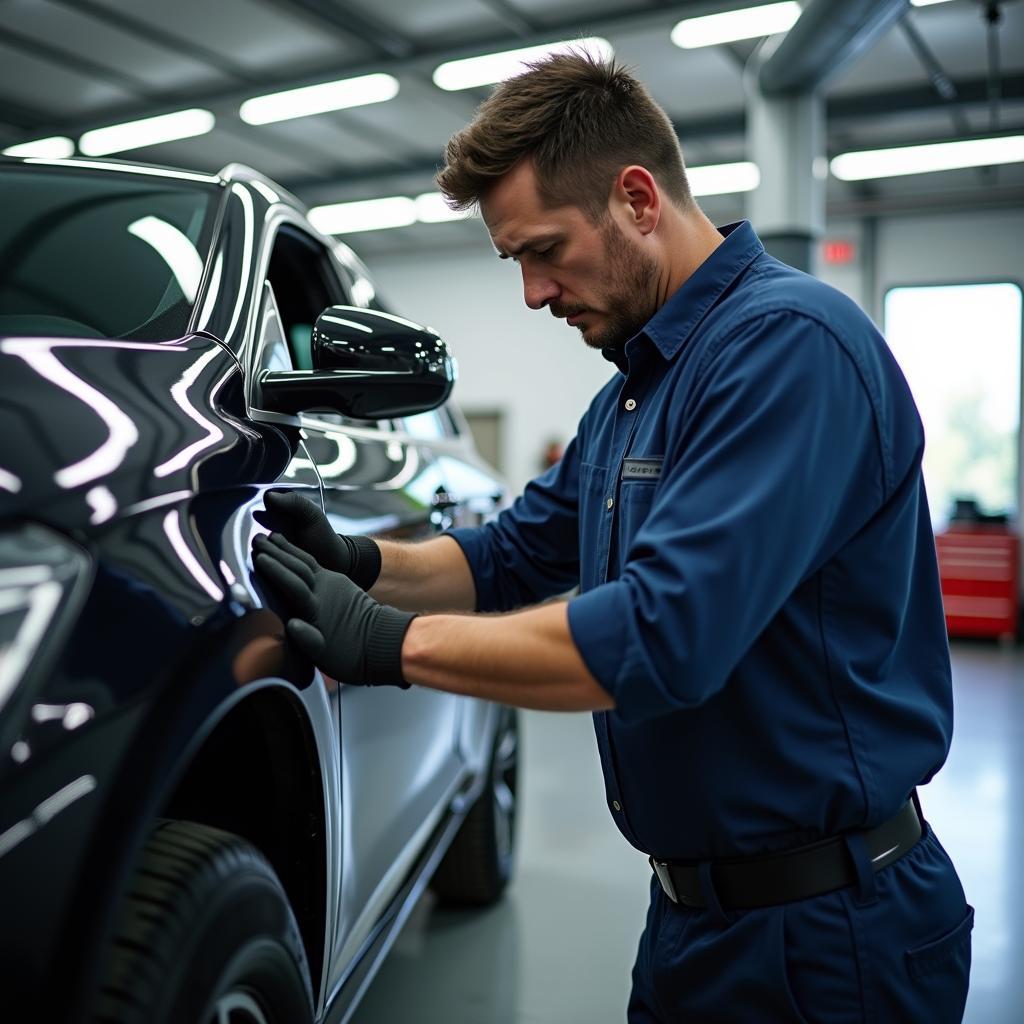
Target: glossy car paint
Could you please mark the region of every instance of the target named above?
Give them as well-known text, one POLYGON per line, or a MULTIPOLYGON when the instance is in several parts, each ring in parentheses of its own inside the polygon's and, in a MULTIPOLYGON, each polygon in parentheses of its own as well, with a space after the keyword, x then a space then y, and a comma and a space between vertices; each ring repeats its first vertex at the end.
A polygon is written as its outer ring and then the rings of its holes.
MULTIPOLYGON (((299 763, 259 763, 267 749, 257 744, 226 782, 228 802, 258 803, 261 795, 247 792, 246 778, 273 778, 275 795, 266 805, 267 829, 282 830, 274 813, 309 813, 276 839, 301 871, 278 868, 304 931, 319 1018, 352 996, 343 985, 430 836, 482 786, 497 714, 492 705, 424 690, 365 689, 338 685, 301 662, 281 643, 281 622, 251 574, 251 539, 260 527, 251 518, 268 486, 288 486, 323 504, 337 531, 415 538, 487 518, 501 499, 502 483, 473 452, 464 432, 424 441, 401 429, 351 425, 331 416, 287 416, 260 408, 259 369, 292 364, 266 272, 275 238, 284 224, 326 248, 337 280, 337 303, 373 305, 374 285, 354 254, 315 233, 296 200, 254 172, 232 165, 216 179, 223 195, 189 332, 167 343, 66 338, 0 337, 0 531, 39 523, 80 552, 85 594, 79 611, 52 622, 45 643, 54 663, 18 685, 23 707, 10 749, 0 749, 0 963, 4 964, 6 1006, 32 1006, 33 1019, 60 1021, 85 1002, 97 976, 103 940, 154 816, 173 811, 207 746, 231 724, 268 719, 299 763)), ((119 165, 105 173, 147 175, 174 172, 119 165)))

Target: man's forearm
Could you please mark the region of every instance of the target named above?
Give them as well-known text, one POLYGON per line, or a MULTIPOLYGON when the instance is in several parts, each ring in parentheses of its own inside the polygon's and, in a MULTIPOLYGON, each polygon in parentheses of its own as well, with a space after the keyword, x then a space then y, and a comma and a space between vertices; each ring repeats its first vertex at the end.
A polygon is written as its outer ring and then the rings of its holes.
POLYGON ((566 603, 555 603, 507 615, 493 616, 430 615, 418 617, 410 624, 402 649, 402 668, 406 681, 438 690, 478 697, 520 707, 557 711, 609 710, 615 706, 611 698, 590 673, 571 638, 566 603))
POLYGON ((444 536, 421 542, 398 542, 374 539, 381 551, 381 572, 369 593, 376 600, 405 610, 434 612, 447 611, 472 612, 476 607, 476 588, 468 562, 460 546, 453 539, 444 536))

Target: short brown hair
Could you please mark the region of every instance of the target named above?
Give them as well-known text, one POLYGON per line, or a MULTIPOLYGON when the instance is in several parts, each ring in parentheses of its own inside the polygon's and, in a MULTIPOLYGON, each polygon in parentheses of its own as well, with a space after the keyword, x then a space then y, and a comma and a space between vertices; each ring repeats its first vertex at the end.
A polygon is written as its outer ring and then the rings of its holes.
POLYGON ((446 166, 436 175, 438 185, 452 209, 465 210, 477 204, 495 183, 525 157, 533 158, 541 198, 550 206, 576 205, 596 221, 603 219, 614 180, 623 167, 636 163, 647 168, 676 205, 684 209, 693 205, 679 143, 671 121, 645 88, 623 65, 576 52, 556 55, 528 65, 527 71, 500 84, 479 108, 472 123, 451 138, 445 150, 446 166))

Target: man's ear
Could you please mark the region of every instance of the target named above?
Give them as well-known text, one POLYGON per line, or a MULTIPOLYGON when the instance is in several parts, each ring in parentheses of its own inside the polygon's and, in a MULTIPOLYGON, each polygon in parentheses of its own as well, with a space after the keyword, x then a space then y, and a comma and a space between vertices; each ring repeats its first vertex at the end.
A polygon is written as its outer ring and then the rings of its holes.
POLYGON ((659 222, 661 213, 661 201, 660 190, 652 174, 641 165, 631 165, 624 168, 619 174, 613 188, 612 203, 619 205, 621 212, 625 213, 634 228, 644 235, 653 232, 659 222))

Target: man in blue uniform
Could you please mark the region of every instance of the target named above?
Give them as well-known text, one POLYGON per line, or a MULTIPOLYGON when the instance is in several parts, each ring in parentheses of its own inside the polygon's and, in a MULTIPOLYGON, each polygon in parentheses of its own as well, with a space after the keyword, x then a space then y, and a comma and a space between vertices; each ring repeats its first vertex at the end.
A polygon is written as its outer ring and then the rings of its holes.
POLYGON ((673 128, 640 84, 620 67, 577 55, 549 59, 496 89, 470 126, 451 140, 439 184, 454 205, 479 207, 498 255, 519 262, 527 305, 564 318, 616 366, 561 460, 491 524, 411 546, 334 535, 320 513, 294 496, 268 495, 268 511, 280 532, 256 542, 256 567, 290 605, 289 637, 327 672, 349 683, 424 685, 529 708, 593 711, 610 813, 627 840, 652 859, 651 903, 634 970, 630 1022, 940 1022, 960 1020, 966 996, 972 917, 954 868, 917 808, 915 789, 938 771, 948 751, 952 722, 950 671, 931 529, 921 474, 923 431, 905 380, 869 318, 839 292, 768 257, 748 222, 715 229, 692 200, 673 128), (579 584, 579 597, 537 606, 579 584), (511 612, 497 617, 442 612, 511 612))

